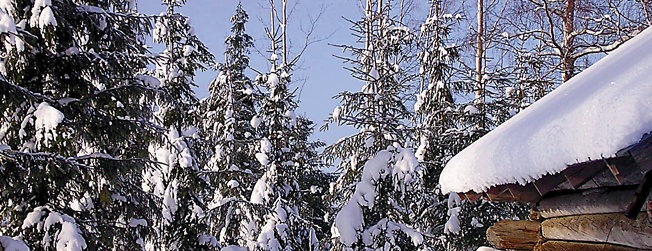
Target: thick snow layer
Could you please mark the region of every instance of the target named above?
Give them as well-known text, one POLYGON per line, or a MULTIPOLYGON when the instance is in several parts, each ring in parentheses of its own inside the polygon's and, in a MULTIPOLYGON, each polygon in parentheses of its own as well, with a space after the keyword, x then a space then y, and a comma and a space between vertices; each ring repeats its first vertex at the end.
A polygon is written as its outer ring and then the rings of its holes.
POLYGON ((270 88, 275 88, 276 86, 279 82, 279 78, 278 78, 277 74, 273 73, 271 73, 268 77, 267 83, 270 88))
POLYGON ((52 5, 50 0, 36 0, 31 10, 30 27, 35 27, 39 26, 39 23, 42 9, 48 7, 52 5))
MULTIPOLYGON (((55 235, 57 240, 56 245, 56 250, 80 251, 87 248, 87 245, 84 238, 83 238, 77 225, 74 219, 67 215, 54 212, 50 212, 43 225, 45 231, 49 231, 51 227, 56 225, 61 224, 61 228, 59 232, 55 235)), ((22 226, 25 227, 25 222, 22 226)))
POLYGON ((263 174, 261 178, 257 181, 254 187, 250 198, 250 202, 258 204, 261 204, 268 200, 269 200, 270 194, 272 192, 267 189, 267 175, 263 174))
POLYGON ((53 130, 57 127, 59 123, 61 123, 64 118, 64 116, 62 113, 45 102, 42 102, 38 107, 34 113, 37 119, 35 125, 37 130, 42 128, 48 131, 53 130))
POLYGON ((275 220, 268 220, 266 224, 262 229, 260 234, 257 239, 257 245, 263 249, 264 250, 280 250, 280 244, 276 238, 275 234, 274 233, 274 229, 276 228, 276 224, 275 220))
POLYGON ((262 121, 260 117, 256 116, 254 116, 251 120, 251 122, 250 123, 253 128, 256 129, 259 127, 262 121))
POLYGON ((134 227, 141 226, 147 227, 147 221, 144 219, 134 219, 136 218, 132 219, 131 220, 129 224, 130 227, 134 227))
POLYGON ((0 9, 7 13, 11 13, 15 10, 14 9, 13 5, 12 0, 0 0, 0 9))
POLYGON ((489 247, 481 246, 483 247, 479 247, 476 251, 497 251, 499 250, 489 247))
POLYGON ((244 247, 240 247, 232 245, 230 246, 228 246, 221 249, 221 251, 247 251, 250 250, 244 247))
POLYGON ((239 182, 235 180, 230 180, 227 184, 228 187, 233 188, 237 188, 239 186, 239 182))
MULTIPOLYGON (((16 40, 14 34, 17 34, 15 23, 12 17, 8 14, 1 10, 1 8, 0 9, 0 33, 7 33, 6 39, 9 43, 14 44, 16 40)), ((3 4, 0 4, 1 7, 3 4)))
POLYGON ((190 45, 185 45, 183 48, 183 54, 185 57, 190 56, 193 51, 194 51, 194 47, 190 45))
POLYGON ((39 28, 43 30, 45 27, 50 26, 56 27, 57 26, 57 22, 55 18, 51 8, 49 6, 44 8, 40 15, 39 20, 39 28))
POLYGON ((45 213, 45 211, 43 211, 43 207, 38 207, 33 210, 33 212, 28 213, 25 219, 24 220, 21 228, 24 229, 31 227, 41 222, 41 218, 45 213))
POLYGON ((257 160, 258 160, 260 164, 264 166, 269 164, 269 159, 267 155, 268 154, 262 153, 256 153, 255 156, 257 160))
POLYGON ((48 146, 52 140, 56 139, 57 136, 56 127, 63 121, 64 117, 63 113, 51 106, 46 102, 42 102, 37 108, 34 113, 34 115, 36 118, 35 127, 37 131, 36 137, 38 142, 45 141, 45 145, 48 146))
POLYGON ((548 174, 554 174, 563 171, 570 164, 611 156, 619 150, 639 141, 644 134, 652 130, 652 29, 647 29, 598 62, 489 133, 454 157, 446 166, 440 177, 442 192, 447 193, 451 192, 484 191, 493 186, 511 183, 525 184, 548 174))
POLYGON ((444 227, 444 233, 448 234, 450 233, 457 234, 461 231, 459 219, 458 217, 462 207, 456 207, 456 206, 461 206, 461 198, 455 193, 450 193, 448 200, 448 209, 447 213, 449 218, 444 227))
POLYGON ((289 110, 285 112, 284 116, 290 119, 290 126, 295 127, 297 123, 297 119, 296 114, 293 110, 289 110))
MULTIPOLYGON (((199 237, 199 244, 202 245, 209 245, 212 247, 216 247, 218 246, 218 242, 216 238, 216 237, 213 236, 208 234, 201 234, 199 237)), ((225 250, 224 248, 223 248, 220 250, 225 250)), ((225 249, 227 250, 231 250, 229 249, 225 249)))
POLYGON ((152 88, 159 88, 161 83, 160 84, 160 80, 157 78, 152 76, 142 75, 138 74, 140 75, 135 76, 137 77, 135 78, 143 82, 143 84, 152 88))
POLYGON ((176 200, 176 196, 178 188, 179 183, 177 179, 174 179, 168 186, 163 196, 163 201, 164 207, 162 211, 163 216, 166 221, 164 222, 170 224, 173 220, 173 216, 178 208, 178 205, 176 200))
POLYGON ((5 251, 28 251, 30 250, 28 246, 22 241, 20 239, 8 237, 9 236, 0 236, 0 246, 2 246, 3 247, 5 251))

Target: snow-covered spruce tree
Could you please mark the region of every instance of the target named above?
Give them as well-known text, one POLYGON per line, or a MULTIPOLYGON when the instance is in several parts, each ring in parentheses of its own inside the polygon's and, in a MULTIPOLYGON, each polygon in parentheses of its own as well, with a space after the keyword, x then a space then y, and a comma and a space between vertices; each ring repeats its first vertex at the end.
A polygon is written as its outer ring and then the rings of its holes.
POLYGON ((256 240, 248 230, 247 225, 252 224, 253 216, 257 209, 249 200, 256 178, 255 174, 260 174, 260 165, 255 157, 255 149, 259 141, 255 130, 260 124, 260 119, 256 116, 256 106, 260 95, 250 79, 246 75, 245 71, 249 68, 249 50, 253 45, 253 39, 245 31, 245 26, 248 20, 248 14, 239 4, 234 14, 231 18, 231 35, 227 37, 225 43, 226 47, 224 63, 218 64, 219 76, 212 81, 209 87, 210 97, 203 100, 201 109, 203 129, 201 133, 203 140, 203 165, 211 184, 209 209, 207 213, 210 218, 212 235, 217 236, 222 246, 236 245, 243 246, 256 240))
POLYGON ((161 217, 152 221, 161 238, 152 243, 154 249, 173 250, 199 250, 218 245, 216 239, 208 234, 204 211, 206 207, 203 198, 206 188, 206 182, 200 170, 195 145, 199 139, 197 129, 193 126, 198 118, 197 109, 198 101, 192 90, 196 70, 205 70, 205 64, 212 64, 213 58, 204 45, 194 34, 189 18, 182 15, 177 11, 186 1, 164 0, 166 11, 155 17, 154 42, 164 44, 167 48, 156 57, 156 68, 153 75, 160 80, 161 86, 153 106, 157 110, 154 114, 154 121, 161 127, 167 129, 167 134, 149 146, 150 158, 161 164, 142 173, 147 181, 146 189, 161 199, 161 217))
MULTIPOLYGON (((419 223, 423 230, 434 238, 426 238, 426 242, 432 247, 439 249, 458 250, 471 250, 483 245, 487 245, 484 235, 487 228, 500 219, 520 217, 527 217, 525 207, 516 204, 483 202, 469 203, 461 200, 457 194, 442 195, 437 186, 440 174, 448 160, 490 130, 506 120, 510 106, 519 100, 500 98, 503 89, 510 90, 513 67, 501 65, 497 62, 482 61, 482 75, 479 81, 472 67, 467 66, 458 59, 459 53, 458 49, 447 46, 453 14, 445 14, 437 1, 432 3, 431 15, 422 27, 423 48, 419 59, 422 66, 421 77, 424 82, 415 107, 418 122, 417 139, 420 144, 416 154, 426 170, 425 174, 427 187, 426 198, 429 202, 420 212, 423 218, 419 223), (474 96, 473 100, 464 101, 474 96)), ((486 39, 482 53, 493 53, 502 49, 495 40, 486 39)), ((482 37, 490 33, 481 33, 482 37)))
POLYGON ((448 38, 451 29, 455 22, 450 14, 444 14, 440 1, 432 1, 428 18, 421 26, 420 41, 418 60, 421 65, 419 73, 421 82, 420 89, 414 109, 417 128, 415 132, 415 141, 419 143, 416 155, 424 170, 424 202, 419 210, 419 217, 418 225, 421 231, 434 238, 425 238, 428 247, 442 249, 446 248, 447 238, 436 238, 447 232, 458 232, 459 224, 456 220, 457 212, 448 208, 446 201, 447 197, 438 191, 439 175, 448 159, 458 152, 472 140, 467 131, 460 127, 459 121, 465 114, 457 109, 453 93, 452 65, 458 58, 458 48, 451 46, 448 38))
POLYGON ((555 79, 555 70, 550 68, 546 62, 547 58, 538 56, 547 48, 539 46, 529 49, 527 47, 528 42, 526 36, 519 36, 519 38, 512 38, 505 36, 505 51, 513 56, 513 61, 510 61, 508 66, 502 67, 500 76, 503 80, 492 96, 493 102, 489 104, 491 115, 496 124, 501 124, 553 90, 559 81, 555 79))
POLYGON ((307 140, 313 129, 312 121, 302 117, 297 117, 294 111, 297 107, 294 93, 289 91, 290 76, 287 72, 290 67, 280 67, 275 71, 259 78, 259 84, 269 87, 267 95, 262 99, 262 106, 258 115, 262 121, 258 129, 261 139, 255 155, 263 169, 262 175, 255 184, 250 201, 259 205, 263 208, 263 216, 258 215, 256 221, 257 226, 249 229, 257 233, 255 247, 249 246, 253 250, 315 250, 318 244, 317 233, 323 233, 323 218, 318 217, 324 215, 326 209, 320 197, 323 190, 322 185, 328 181, 327 176, 319 170, 321 166, 316 149, 324 144, 317 142, 311 142, 307 140))
POLYGON ((321 141, 310 141, 309 138, 314 131, 315 126, 314 122, 300 115, 297 119, 297 127, 293 136, 292 148, 295 156, 293 161, 296 163, 297 169, 303 167, 302 173, 302 177, 298 179, 299 187, 301 190, 301 202, 299 205, 299 209, 301 217, 308 222, 312 228, 309 234, 310 241, 309 250, 329 250, 320 243, 318 245, 315 241, 327 240, 330 232, 330 225, 326 216, 329 211, 326 195, 328 191, 328 184, 336 179, 335 175, 321 171, 326 166, 321 159, 318 149, 324 147, 325 143, 321 141))
MULTIPOLYGON (((466 103, 458 103, 455 110, 457 115, 454 119, 457 126, 456 135, 447 138, 457 145, 447 149, 451 155, 445 156, 446 161, 489 131, 498 126, 552 90, 555 81, 552 76, 555 72, 550 70, 545 62, 545 58, 536 56, 541 47, 536 47, 527 52, 526 42, 518 38, 513 41, 505 41, 487 51, 493 54, 512 55, 515 61, 501 62, 503 60, 486 61, 483 79, 483 93, 480 104, 477 100, 466 103), (480 122, 485 126, 479 127, 480 122)), ((488 244, 484 236, 486 229, 498 221, 504 219, 524 219, 528 217, 529 206, 518 203, 490 202, 482 200, 471 203, 459 200, 457 195, 449 194, 448 205, 440 205, 441 210, 449 210, 450 215, 444 229, 447 238, 441 238, 448 249, 473 249, 488 244)), ((458 81, 456 85, 459 89, 457 95, 459 100, 464 100, 458 97, 468 96, 477 91, 473 86, 468 85, 469 81, 458 81)), ((472 77, 459 74, 463 78, 470 79, 472 77)), ((458 73, 467 71, 458 69, 458 73)), ((507 39, 508 35, 502 34, 507 39)))
MULTIPOLYGON (((152 165, 147 156, 147 144, 161 132, 150 121, 151 112, 147 105, 158 83, 140 74, 145 69, 149 60, 143 37, 149 33, 150 21, 135 11, 131 1, 99 1, 45 0, 30 1, 0 1, 0 38, 5 46, 1 47, 2 59, 0 63, 0 114, 0 190, 0 235, 11 236, 25 243, 33 250, 141 250, 144 243, 157 238, 151 224, 159 210, 155 198, 141 189, 142 181, 141 171, 152 165)), ((11 241, 5 237, 0 237, 4 246, 11 241)))
POLYGON ((420 77, 420 88, 414 108, 416 118, 419 147, 416 154, 420 161, 424 163, 425 173, 425 185, 433 191, 438 182, 438 176, 442 169, 445 156, 451 155, 445 149, 461 148, 441 142, 449 138, 446 132, 457 128, 454 117, 456 113, 456 106, 453 94, 452 64, 458 57, 458 48, 449 45, 448 37, 454 21, 447 15, 442 13, 439 1, 432 1, 429 16, 421 27, 418 61, 422 65, 419 71, 420 77))
POLYGON ((351 69, 353 78, 366 82, 360 92, 342 92, 334 98, 340 99, 341 104, 331 115, 328 121, 351 126, 361 130, 357 134, 342 139, 326 148, 323 154, 326 160, 331 163, 339 161, 338 171, 342 174, 337 181, 331 184, 329 194, 334 212, 331 231, 335 250, 363 250, 384 248, 386 250, 415 250, 422 247, 423 237, 414 227, 415 213, 421 198, 422 181, 416 157, 410 149, 404 148, 408 141, 408 134, 404 124, 411 116, 404 104, 409 81, 414 78, 401 67, 410 62, 410 53, 414 38, 408 28, 390 16, 392 8, 387 1, 369 1, 365 5, 366 15, 361 21, 353 22, 354 35, 361 38, 362 48, 348 45, 341 46, 352 53, 352 57, 343 59, 353 65, 351 69))
POLYGON ((272 14, 272 22, 268 34, 271 44, 271 56, 269 60, 272 66, 270 72, 256 78, 256 83, 267 90, 262 99, 260 110, 257 116, 261 122, 257 129, 257 133, 260 137, 256 157, 263 169, 262 175, 255 184, 250 201, 259 205, 264 210, 262 215, 256 215, 256 224, 248 230, 256 233, 256 241, 248 247, 253 250, 316 250, 318 243, 317 236, 323 235, 323 219, 317 219, 324 215, 325 206, 320 198, 324 190, 320 186, 324 184, 326 176, 319 170, 320 164, 316 149, 323 143, 307 141, 313 129, 312 121, 295 115, 295 111, 298 105, 290 86, 292 79, 291 73, 298 56, 293 59, 288 58, 289 51, 287 37, 287 1, 282 2, 282 13, 279 19, 281 23, 280 27, 275 27, 276 13, 274 2, 271 0, 272 14))

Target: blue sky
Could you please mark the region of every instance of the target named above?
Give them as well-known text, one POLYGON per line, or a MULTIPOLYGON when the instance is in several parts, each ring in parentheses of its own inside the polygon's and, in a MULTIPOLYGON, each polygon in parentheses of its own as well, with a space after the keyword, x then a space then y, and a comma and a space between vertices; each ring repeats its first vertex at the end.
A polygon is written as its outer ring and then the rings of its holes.
MULTIPOLYGON (((331 97, 344 90, 358 90, 362 87, 363 83, 352 78, 347 70, 343 69, 344 63, 331 55, 342 55, 341 50, 328 44, 355 44, 355 38, 349 33, 350 24, 342 16, 355 20, 362 16, 356 0, 306 0, 298 2, 294 9, 289 24, 289 35, 295 44, 295 49, 306 38, 299 25, 307 26, 309 17, 315 17, 324 6, 325 10, 315 30, 317 38, 330 36, 326 40, 312 44, 304 54, 299 70, 295 71, 295 79, 305 79, 305 81, 297 81, 294 86, 299 88, 300 94, 300 105, 297 113, 302 114, 315 121, 318 127, 324 124, 323 122, 339 103, 331 97)), ((215 56, 217 62, 223 62, 224 40, 230 33, 231 26, 229 21, 238 3, 236 0, 189 0, 180 12, 187 16, 191 17, 196 34, 205 44, 215 56)), ((243 0, 242 5, 249 14, 250 19, 246 30, 255 40, 255 44, 263 53, 269 43, 265 36, 264 27, 269 21, 269 0, 243 0)), ((348 127, 338 127, 333 125, 329 131, 320 133, 317 129, 313 138, 322 140, 329 144, 333 143, 342 137, 355 133, 355 129, 348 127)), ((199 72, 195 82, 200 86, 195 92, 200 98, 208 96, 208 84, 218 73, 213 71, 199 72)), ((141 0, 138 5, 140 13, 157 14, 163 11, 164 7, 159 0, 141 0)), ((269 67, 264 59, 269 57, 269 54, 261 55, 253 49, 251 66, 265 73, 269 67)), ((157 53, 160 48, 154 47, 151 52, 157 53)), ((255 77, 255 73, 251 72, 250 77, 255 77)), ((290 0, 291 5, 297 1, 290 0)))

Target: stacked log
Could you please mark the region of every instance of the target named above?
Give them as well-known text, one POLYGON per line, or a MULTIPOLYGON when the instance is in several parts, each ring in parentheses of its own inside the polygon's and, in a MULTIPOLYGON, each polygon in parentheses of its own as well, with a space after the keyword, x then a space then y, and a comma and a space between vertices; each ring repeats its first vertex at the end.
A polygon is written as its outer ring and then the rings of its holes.
POLYGON ((600 214, 571 216, 549 219, 545 220, 541 225, 542 231, 542 235, 545 239, 597 243, 602 243, 619 245, 642 249, 652 249, 652 224, 649 223, 647 214, 643 213, 639 214, 636 220, 627 219, 623 213, 615 213, 611 214, 600 214))
POLYGON ((635 188, 614 190, 601 188, 603 189, 593 189, 580 192, 557 196, 544 199, 540 201, 536 209, 543 218, 551 218, 576 215, 603 214, 610 213, 619 213, 624 212, 635 197, 635 188))
POLYGON ((611 189, 601 188, 581 191, 542 199, 533 211, 539 221, 520 221, 506 220, 498 222, 487 230, 487 239, 491 244, 500 249, 532 250, 541 251, 554 251, 606 250, 621 251, 652 250, 652 219, 648 214, 651 203, 642 209, 635 220, 631 220, 625 217, 625 211, 628 205, 634 197, 634 188, 620 189, 611 189))
POLYGON ((609 244, 583 243, 563 241, 558 241, 555 240, 551 241, 547 241, 540 245, 536 246, 535 251, 637 251, 638 249, 627 247, 609 244))

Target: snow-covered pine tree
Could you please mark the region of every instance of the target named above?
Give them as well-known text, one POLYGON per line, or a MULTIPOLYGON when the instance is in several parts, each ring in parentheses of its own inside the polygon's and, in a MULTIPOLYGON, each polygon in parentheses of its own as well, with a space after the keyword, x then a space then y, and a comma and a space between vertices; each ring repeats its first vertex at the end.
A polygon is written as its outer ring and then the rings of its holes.
POLYGON ((161 238, 152 243, 156 249, 171 250, 200 250, 219 245, 215 238, 207 233, 207 226, 204 212, 206 208, 203 198, 206 188, 206 182, 200 169, 195 146, 199 139, 197 130, 194 126, 198 117, 197 111, 198 101, 192 90, 195 72, 206 69, 205 65, 213 64, 213 57, 202 42, 195 35, 189 18, 179 13, 178 9, 185 5, 185 0, 162 0, 167 10, 155 17, 154 42, 166 45, 166 49, 156 57, 156 68, 153 75, 160 80, 161 86, 153 106, 157 110, 154 114, 154 121, 161 127, 167 129, 167 133, 149 147, 150 157, 161 164, 142 173, 148 182, 146 188, 161 199, 161 217, 155 219, 153 223, 161 238))
POLYGON ((322 200, 315 199, 323 194, 320 190, 326 176, 319 169, 320 163, 315 150, 323 144, 316 142, 309 142, 308 138, 312 131, 312 122, 306 118, 298 117, 295 112, 298 105, 294 93, 291 89, 292 77, 291 72, 298 58, 290 59, 287 36, 287 1, 283 0, 279 27, 274 26, 277 19, 274 1, 270 1, 272 12, 272 21, 267 33, 271 43, 271 56, 269 60, 272 66, 270 72, 256 78, 256 83, 267 90, 262 99, 258 117, 262 122, 256 130, 261 139, 255 156, 264 170, 254 187, 250 200, 263 208, 263 215, 257 215, 255 228, 251 228, 257 235, 256 242, 248 247, 253 250, 316 250, 319 241, 316 237, 323 234, 323 220, 314 221, 319 215, 323 216, 325 207, 322 200))
POLYGON ((258 210, 249 200, 256 179, 255 175, 260 174, 260 165, 255 157, 255 149, 259 141, 255 129, 260 126, 260 118, 256 117, 256 106, 260 97, 259 92, 245 72, 249 67, 249 50, 253 45, 253 38, 246 33, 245 26, 249 18, 247 13, 239 3, 231 20, 231 35, 226 38, 225 43, 226 47, 224 63, 218 64, 219 76, 212 81, 209 87, 210 97, 203 100, 201 112, 203 121, 201 136, 204 140, 203 149, 203 165, 211 184, 209 210, 212 233, 217 236, 222 246, 236 245, 243 247, 255 240, 247 226, 253 223, 253 216, 258 210))
MULTIPOLYGON (((99 1, 38 0, 34 1, 0 1, 0 36, 4 44, 0 66, 0 110, 2 114, 0 136, 0 213, 2 220, 0 234, 11 236, 35 250, 139 250, 156 237, 151 225, 159 210, 154 197, 142 190, 142 170, 152 165, 147 156, 147 144, 161 132, 150 121, 151 112, 147 105, 158 85, 157 81, 142 75, 150 58, 142 38, 151 30, 149 20, 136 12, 132 1, 99 1)), ((0 236, 4 243, 11 240, 0 236)))
POLYGON ((326 160, 331 163, 339 162, 338 171, 342 174, 330 188, 331 203, 336 215, 330 216, 333 224, 331 229, 335 250, 401 249, 414 250, 422 246, 423 236, 414 229, 415 210, 421 199, 422 180, 419 174, 419 167, 414 153, 406 147, 408 140, 408 131, 404 124, 411 116, 404 103, 409 82, 414 78, 401 68, 410 62, 414 36, 399 20, 391 16, 392 7, 389 1, 375 1, 367 0, 365 8, 365 16, 361 21, 352 22, 355 35, 365 47, 344 45, 339 46, 352 53, 352 58, 342 58, 353 65, 351 69, 353 78, 366 82, 361 91, 340 93, 335 98, 340 99, 341 105, 330 115, 329 122, 353 126, 361 131, 357 134, 342 139, 336 143, 327 147, 323 153, 326 160))

